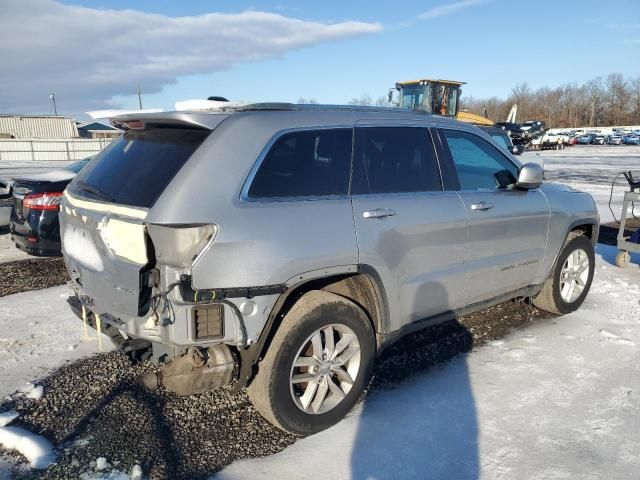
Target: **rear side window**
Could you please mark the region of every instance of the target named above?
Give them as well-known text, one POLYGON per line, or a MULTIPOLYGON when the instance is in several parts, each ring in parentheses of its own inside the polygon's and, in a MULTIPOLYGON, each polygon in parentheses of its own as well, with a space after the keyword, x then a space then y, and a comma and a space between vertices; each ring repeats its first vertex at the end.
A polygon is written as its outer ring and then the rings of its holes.
POLYGON ((430 135, 426 128, 418 127, 366 127, 356 129, 356 146, 354 158, 354 177, 352 194, 400 193, 438 191, 442 190, 441 178, 430 135))
POLYGON ((462 190, 472 190, 504 188, 515 183, 518 170, 516 166, 497 150, 493 145, 476 135, 466 132, 454 130, 441 130, 445 146, 449 150, 457 171, 462 190))
POLYGON ((253 198, 292 197, 309 196, 344 195, 348 194, 352 145, 352 129, 325 129, 310 131, 297 131, 284 134, 275 142, 266 155, 259 168, 248 191, 248 197, 253 198))
POLYGON ((210 132, 206 130, 163 128, 154 128, 144 131, 128 131, 99 154, 82 170, 71 185, 71 190, 95 199, 120 204, 146 208, 151 207, 168 184, 210 132))

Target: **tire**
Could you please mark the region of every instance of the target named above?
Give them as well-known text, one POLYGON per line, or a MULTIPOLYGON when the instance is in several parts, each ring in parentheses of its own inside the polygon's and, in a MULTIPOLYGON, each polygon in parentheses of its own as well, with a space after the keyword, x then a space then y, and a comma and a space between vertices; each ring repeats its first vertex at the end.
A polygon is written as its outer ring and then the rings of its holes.
MULTIPOLYGON (((247 389, 249 398, 256 409, 265 419, 277 427, 290 433, 303 436, 319 432, 337 423, 348 413, 358 400, 371 378, 375 355, 375 337, 370 321, 364 311, 351 301, 335 294, 322 291, 311 291, 301 297, 287 314, 277 331, 263 359, 258 366, 258 371, 247 389), (334 351, 339 348, 339 341, 345 338, 352 339, 352 335, 340 334, 349 331, 353 333, 359 346, 359 353, 353 353, 342 373, 335 371, 330 359, 321 365, 317 362, 311 366, 294 366, 294 362, 315 361, 316 348, 312 339, 318 333, 318 341, 322 340, 323 352, 329 351, 326 333, 330 325, 336 342, 334 351), (323 378, 314 385, 314 381, 298 383, 292 381, 306 376, 323 378), (316 401, 324 390, 326 397, 324 401, 319 403, 320 407, 314 412, 316 401), (350 372, 349 376, 356 372, 351 384, 344 381, 344 371, 350 372), (336 394, 335 385, 345 397, 336 394), (332 378, 333 385, 329 384, 327 378, 332 378), (308 411, 303 408, 308 401, 308 411), (357 361, 357 369, 353 368, 357 361)), ((357 349, 352 343, 342 351, 345 357, 357 349)))
POLYGON ((550 275, 545 282, 542 289, 533 300, 533 304, 538 308, 553 313, 563 315, 577 310, 584 301, 589 291, 593 278, 595 267, 595 258, 594 249, 590 239, 583 235, 572 232, 567 239, 550 275), (571 269, 571 255, 580 251, 577 255, 580 259, 583 253, 588 261, 586 271, 587 275, 579 274, 580 281, 576 281, 573 290, 569 290, 573 280, 562 282, 563 273, 571 269), (577 290, 580 295, 575 295, 577 290), (579 286, 580 282, 584 285, 579 286))
POLYGON ((615 265, 620 268, 625 268, 629 266, 630 262, 630 253, 626 251, 622 250, 619 250, 615 258, 615 265))

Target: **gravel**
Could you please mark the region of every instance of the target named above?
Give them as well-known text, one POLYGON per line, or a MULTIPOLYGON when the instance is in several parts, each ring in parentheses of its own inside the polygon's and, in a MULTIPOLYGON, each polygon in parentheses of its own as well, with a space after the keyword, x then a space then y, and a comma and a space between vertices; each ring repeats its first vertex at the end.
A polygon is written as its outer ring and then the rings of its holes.
POLYGON ((38 258, 32 259, 0 263, 0 297, 17 293, 34 290, 42 289, 65 284, 69 279, 64 263, 62 258, 38 258))
MULTIPOLYGON (((237 459, 272 455, 294 442, 296 438, 277 429, 267 422, 253 409, 244 392, 234 395, 224 388, 198 396, 182 397, 163 391, 148 392, 135 383, 136 377, 153 369, 149 364, 131 365, 124 355, 114 352, 93 356, 61 367, 40 382, 46 392, 39 401, 17 396, 0 405, 0 411, 14 409, 22 415, 15 423, 44 436, 55 444, 59 452, 59 462, 45 470, 24 470, 24 459, 19 458, 13 473, 15 478, 63 479, 77 478, 95 471, 97 458, 104 457, 111 469, 127 472, 138 463, 148 478, 196 479, 208 477, 237 459)), ((501 337, 514 329, 549 316, 524 303, 512 301, 433 327, 409 336, 387 349, 377 362, 373 378, 367 393, 379 389, 392 388, 399 382, 485 342, 501 337)))

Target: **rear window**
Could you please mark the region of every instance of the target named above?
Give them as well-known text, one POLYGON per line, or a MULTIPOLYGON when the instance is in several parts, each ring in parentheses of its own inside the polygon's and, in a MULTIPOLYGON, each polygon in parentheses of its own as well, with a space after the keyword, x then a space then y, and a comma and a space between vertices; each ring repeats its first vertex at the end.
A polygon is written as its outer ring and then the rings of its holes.
POLYGON ((323 130, 290 132, 280 137, 271 148, 262 162, 248 191, 248 197, 255 198, 345 195, 348 191, 352 144, 352 129, 324 129, 323 130))
POLYGON ((151 207, 165 188, 191 155, 208 135, 210 131, 175 128, 154 128, 143 131, 128 131, 95 157, 93 161, 83 169, 70 186, 71 193, 78 192, 83 196, 114 203, 138 207, 151 207))

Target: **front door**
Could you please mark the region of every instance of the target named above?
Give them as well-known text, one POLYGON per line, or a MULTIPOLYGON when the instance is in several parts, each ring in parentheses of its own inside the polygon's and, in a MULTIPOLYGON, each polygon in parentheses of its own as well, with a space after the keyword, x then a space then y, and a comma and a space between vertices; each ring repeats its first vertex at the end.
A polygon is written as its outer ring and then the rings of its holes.
POLYGON ((535 282, 544 259, 550 214, 547 200, 539 189, 523 190, 514 188, 518 172, 518 166, 488 141, 478 135, 464 131, 441 129, 440 135, 444 152, 455 165, 460 183, 459 193, 465 205, 469 221, 469 242, 465 260, 468 271, 466 292, 468 304, 490 299, 529 285, 535 282))
POLYGON ((464 206, 457 192, 443 192, 441 176, 429 129, 419 126, 384 126, 372 123, 357 127, 352 188, 352 204, 357 235, 359 263, 373 267, 379 274, 385 286, 390 312, 390 331, 396 330, 409 323, 461 307, 466 274, 464 259, 467 237, 467 218, 464 206))

